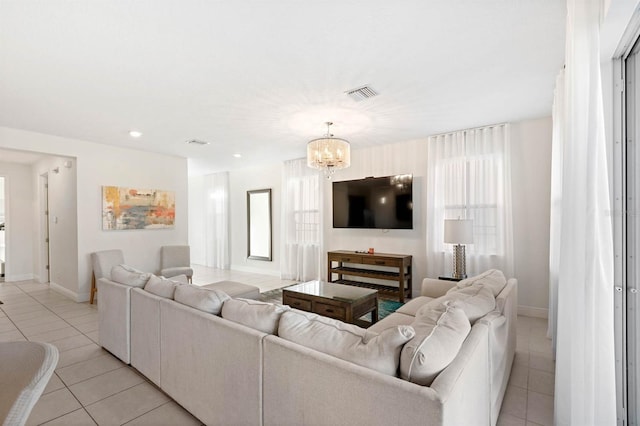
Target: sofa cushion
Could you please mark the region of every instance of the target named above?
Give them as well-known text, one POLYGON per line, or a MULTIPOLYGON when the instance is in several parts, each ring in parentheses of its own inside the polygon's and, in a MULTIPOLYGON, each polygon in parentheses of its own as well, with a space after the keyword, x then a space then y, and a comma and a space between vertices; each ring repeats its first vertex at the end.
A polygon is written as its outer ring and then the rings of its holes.
POLYGON ((286 306, 269 303, 248 299, 239 298, 226 300, 223 305, 221 315, 224 318, 229 320, 269 334, 277 334, 278 328, 281 315, 290 308, 286 306))
POLYGON ((169 278, 164 276, 160 276, 160 278, 167 279, 168 279, 179 284, 189 284, 188 278, 187 275, 182 274, 180 275, 173 276, 169 278))
POLYGON ((491 290, 495 298, 500 293, 505 286, 507 281, 502 271, 494 269, 490 269, 476 276, 459 281, 456 286, 459 289, 478 284, 481 284, 491 289, 491 290))
POLYGON ((415 298, 414 298, 396 310, 396 312, 401 313, 407 315, 415 316, 417 311, 423 306, 433 300, 435 300, 434 298, 425 296, 420 296, 415 298))
POLYGON ((438 374, 450 364, 458 353, 471 328, 470 324, 463 310, 449 302, 439 303, 430 309, 424 309, 419 311, 412 326, 416 333, 415 337, 405 344, 402 350, 400 360, 400 374, 403 379, 425 386, 429 386, 438 374))
POLYGON ((484 316, 496 308, 496 301, 491 289, 483 285, 476 284, 445 295, 441 297, 428 302, 418 309, 416 316, 424 310, 432 309, 442 303, 449 301, 453 303, 464 311, 471 324, 484 316))
POLYGON ((142 288, 145 286, 152 274, 150 273, 146 273, 124 264, 114 266, 111 270, 111 280, 118 283, 134 287, 142 288))
POLYGON ((231 299, 227 294, 219 290, 211 289, 207 289, 192 285, 180 285, 175 288, 174 299, 175 301, 202 311, 210 313, 215 315, 219 315, 221 311, 224 301, 231 299))
POLYGON ((396 376, 398 368, 400 352, 403 345, 414 336, 415 332, 410 326, 397 326, 384 330, 380 334, 365 330, 360 327, 318 315, 296 310, 290 310, 282 314, 278 330, 279 336, 295 343, 380 372, 384 374, 396 376))
POLYGON ((182 283, 153 275, 152 275, 145 286, 144 285, 144 290, 160 297, 171 299, 173 299, 176 286, 184 284, 182 283))
POLYGON ((260 290, 258 287, 251 285, 237 282, 233 281, 222 281, 202 286, 204 288, 210 288, 220 290, 224 292, 233 298, 256 299, 260 297, 260 290))
POLYGON ((401 325, 411 325, 415 320, 414 316, 401 313, 398 313, 397 311, 388 315, 367 328, 368 331, 376 333, 380 333, 386 329, 401 325))

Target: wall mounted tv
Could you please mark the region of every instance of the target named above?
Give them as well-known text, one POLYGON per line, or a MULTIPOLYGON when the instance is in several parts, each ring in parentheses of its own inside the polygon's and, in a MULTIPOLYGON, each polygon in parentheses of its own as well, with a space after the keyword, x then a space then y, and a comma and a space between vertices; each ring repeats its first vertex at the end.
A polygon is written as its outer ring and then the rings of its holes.
POLYGON ((413 209, 412 196, 413 178, 411 174, 380 177, 372 177, 356 180, 333 182, 333 228, 401 229, 413 229, 413 209))

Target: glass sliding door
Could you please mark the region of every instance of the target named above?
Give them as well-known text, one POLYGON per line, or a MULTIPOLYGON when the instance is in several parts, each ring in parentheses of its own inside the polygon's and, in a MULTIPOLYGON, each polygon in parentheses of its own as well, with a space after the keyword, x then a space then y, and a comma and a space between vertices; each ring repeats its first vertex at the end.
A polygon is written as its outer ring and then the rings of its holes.
POLYGON ((626 207, 624 220, 626 230, 625 259, 626 263, 624 285, 622 290, 626 305, 625 313, 626 317, 626 338, 627 396, 626 401, 628 425, 637 425, 640 420, 639 406, 640 405, 640 301, 638 296, 640 271, 640 150, 637 146, 640 140, 640 41, 636 44, 624 62, 625 100, 625 125, 626 141, 624 149, 626 185, 625 198, 626 207))

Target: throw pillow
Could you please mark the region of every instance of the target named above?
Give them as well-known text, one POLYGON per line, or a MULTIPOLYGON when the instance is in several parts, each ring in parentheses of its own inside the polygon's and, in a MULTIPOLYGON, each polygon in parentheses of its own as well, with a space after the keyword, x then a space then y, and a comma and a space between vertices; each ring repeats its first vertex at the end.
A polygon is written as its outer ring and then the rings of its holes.
POLYGON ((442 303, 449 301, 453 303, 464 311, 468 319, 472 325, 478 320, 494 309, 496 305, 496 301, 491 290, 485 286, 476 284, 445 295, 437 299, 430 301, 417 310, 416 316, 420 314, 422 310, 427 310, 432 309, 442 303))
POLYGON ((419 311, 412 326, 415 331, 415 337, 405 344, 402 350, 400 360, 400 374, 403 379, 425 386, 429 386, 438 374, 450 364, 458 353, 471 328, 470 324, 463 310, 450 304, 450 302, 440 303, 431 309, 419 311))
POLYGON ((111 280, 118 283, 134 287, 143 288, 151 276, 151 273, 146 273, 124 264, 114 266, 111 270, 111 280))
POLYGON ((145 286, 144 290, 156 295, 164 298, 173 299, 176 286, 181 285, 181 283, 171 280, 153 275, 152 275, 145 286))
POLYGON ((494 269, 492 269, 479 274, 479 275, 462 280, 457 283, 457 288, 459 289, 471 286, 477 284, 481 284, 491 289, 491 290, 495 298, 499 294, 506 285, 507 281, 502 271, 494 269))
POLYGON ((221 315, 224 318, 229 320, 269 334, 276 334, 282 313, 290 309, 288 306, 279 305, 248 299, 239 298, 226 300, 223 305, 221 315))
POLYGON ((301 345, 380 372, 384 374, 396 376, 397 374, 400 352, 403 345, 414 336, 415 332, 410 326, 397 326, 386 329, 379 334, 336 320, 296 310, 292 310, 283 313, 281 317, 278 332, 279 336, 285 339, 301 345))
POLYGON ((221 311, 224 301, 231 299, 227 294, 219 290, 201 288, 194 285, 180 285, 175 288, 174 299, 175 301, 202 311, 210 313, 215 315, 219 315, 221 311))

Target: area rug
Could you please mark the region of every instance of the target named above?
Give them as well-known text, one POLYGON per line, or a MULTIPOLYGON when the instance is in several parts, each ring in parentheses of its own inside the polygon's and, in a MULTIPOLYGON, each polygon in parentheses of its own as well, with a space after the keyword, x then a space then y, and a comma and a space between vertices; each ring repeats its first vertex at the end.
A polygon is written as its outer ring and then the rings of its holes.
MULTIPOLYGON (((396 300, 392 300, 379 298, 378 301, 378 316, 379 320, 380 320, 399 309, 403 304, 403 303, 396 300)), ((262 293, 261 293, 259 301, 260 300, 265 302, 282 304, 282 289, 277 289, 262 293)), ((370 313, 361 318, 365 320, 370 320, 370 313)))

